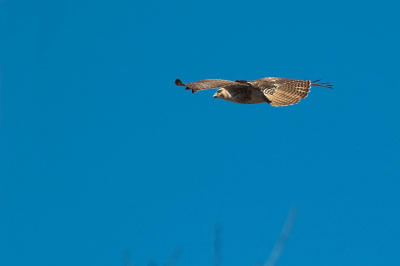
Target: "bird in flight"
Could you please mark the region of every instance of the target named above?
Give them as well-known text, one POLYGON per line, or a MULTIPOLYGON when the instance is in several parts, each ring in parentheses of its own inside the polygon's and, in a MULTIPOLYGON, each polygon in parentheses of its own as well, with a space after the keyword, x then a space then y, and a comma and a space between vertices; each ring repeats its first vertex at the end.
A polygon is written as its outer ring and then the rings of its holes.
POLYGON ((318 80, 314 81, 272 77, 268 77, 252 81, 242 80, 231 81, 218 79, 207 79, 188 83, 184 83, 179 79, 174 80, 177 86, 185 86, 187 90, 191 90, 194 93, 200 90, 219 88, 213 96, 213 98, 217 98, 237 103, 246 104, 267 103, 273 106, 286 106, 296 104, 302 99, 306 97, 310 90, 311 86, 318 86, 333 89, 332 85, 328 83, 322 83, 318 80))

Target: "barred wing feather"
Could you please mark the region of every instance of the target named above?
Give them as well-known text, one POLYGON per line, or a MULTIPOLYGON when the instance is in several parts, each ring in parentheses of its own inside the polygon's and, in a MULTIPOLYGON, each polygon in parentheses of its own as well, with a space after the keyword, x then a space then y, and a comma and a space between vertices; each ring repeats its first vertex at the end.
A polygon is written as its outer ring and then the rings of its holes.
POLYGON ((251 85, 259 89, 265 96, 269 101, 270 105, 275 106, 286 106, 296 104, 302 99, 306 97, 310 90, 311 82, 309 81, 291 79, 281 78, 263 78, 250 82, 251 85))

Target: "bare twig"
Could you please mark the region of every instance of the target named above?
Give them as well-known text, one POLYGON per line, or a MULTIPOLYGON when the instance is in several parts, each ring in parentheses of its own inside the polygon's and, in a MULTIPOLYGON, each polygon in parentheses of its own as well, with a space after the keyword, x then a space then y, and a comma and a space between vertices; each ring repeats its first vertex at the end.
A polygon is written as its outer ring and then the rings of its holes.
POLYGON ((220 266, 222 263, 222 227, 220 224, 216 224, 214 230, 214 251, 213 266, 220 266))
POLYGON ((175 266, 177 261, 178 261, 182 253, 182 250, 178 248, 176 249, 175 249, 171 255, 170 259, 168 261, 165 265, 168 266, 175 266))
POLYGON ((267 261, 264 265, 265 266, 275 266, 276 263, 283 249, 287 239, 288 238, 295 219, 296 213, 295 209, 291 209, 283 227, 279 238, 270 254, 269 258, 267 261))
POLYGON ((134 266, 132 262, 131 261, 131 256, 129 250, 125 250, 123 260, 123 265, 126 266, 134 266))

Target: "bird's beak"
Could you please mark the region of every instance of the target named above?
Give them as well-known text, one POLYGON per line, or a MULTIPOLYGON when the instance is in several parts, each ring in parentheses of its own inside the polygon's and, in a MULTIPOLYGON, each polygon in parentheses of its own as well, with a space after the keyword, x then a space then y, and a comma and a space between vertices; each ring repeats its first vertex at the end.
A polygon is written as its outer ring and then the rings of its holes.
POLYGON ((217 98, 217 94, 215 94, 214 93, 213 98, 217 98))

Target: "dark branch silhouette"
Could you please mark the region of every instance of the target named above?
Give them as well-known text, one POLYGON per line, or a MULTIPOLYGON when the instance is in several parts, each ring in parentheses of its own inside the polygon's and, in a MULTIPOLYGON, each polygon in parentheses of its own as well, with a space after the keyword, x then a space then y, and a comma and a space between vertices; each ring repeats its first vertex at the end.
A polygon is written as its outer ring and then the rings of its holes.
MULTIPOLYGON (((268 259, 263 266, 275 266, 275 265, 281 254, 285 244, 289 236, 295 219, 296 213, 295 209, 291 209, 283 227, 280 235, 278 240, 272 250, 268 259)), ((223 246, 222 239, 222 227, 220 224, 216 224, 214 228, 213 251, 213 266, 222 266, 222 250, 223 246)), ((168 261, 163 265, 168 266, 175 266, 180 258, 182 254, 182 249, 175 249, 172 253, 168 261)), ((124 254, 124 266, 135 266, 131 261, 129 250, 127 250, 124 254)), ((158 264, 153 260, 149 260, 147 266, 158 266, 158 264)))

